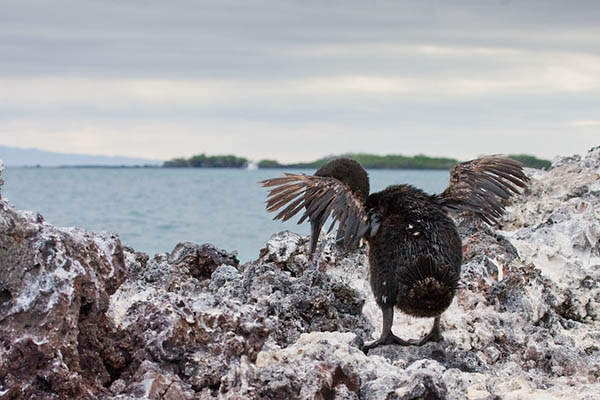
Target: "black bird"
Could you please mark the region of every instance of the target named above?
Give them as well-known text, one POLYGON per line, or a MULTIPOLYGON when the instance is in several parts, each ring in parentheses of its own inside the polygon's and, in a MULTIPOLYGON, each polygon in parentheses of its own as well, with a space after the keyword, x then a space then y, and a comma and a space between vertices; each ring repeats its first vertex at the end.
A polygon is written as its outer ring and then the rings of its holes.
POLYGON ((329 232, 338 223, 337 235, 346 249, 357 248, 361 237, 369 244, 370 284, 376 301, 383 313, 383 326, 380 338, 363 346, 364 352, 381 344, 422 345, 430 341, 441 341, 440 316, 450 305, 456 292, 462 261, 462 244, 455 225, 448 212, 471 211, 489 225, 495 225, 504 211, 503 201, 526 186, 528 180, 519 162, 499 156, 488 156, 455 165, 451 170, 449 186, 440 194, 430 195, 410 185, 393 185, 380 192, 369 194, 369 185, 367 173, 358 162, 343 158, 332 160, 322 167, 313 175, 287 173, 282 177, 270 179, 261 182, 264 187, 275 187, 268 193, 267 210, 272 212, 286 206, 274 217, 285 221, 304 209, 300 224, 308 218, 311 223, 311 236, 310 257, 314 253, 321 228, 330 215, 333 219, 329 232), (403 340, 392 333, 394 306, 411 316, 435 318, 431 331, 420 340, 403 340))

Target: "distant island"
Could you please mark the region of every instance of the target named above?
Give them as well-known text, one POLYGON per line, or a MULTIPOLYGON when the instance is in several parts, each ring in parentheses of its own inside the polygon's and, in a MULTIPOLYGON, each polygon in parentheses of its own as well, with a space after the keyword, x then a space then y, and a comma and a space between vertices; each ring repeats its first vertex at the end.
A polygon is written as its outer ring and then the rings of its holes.
MULTIPOLYGON (((363 153, 351 153, 334 156, 329 156, 310 162, 283 164, 275 160, 265 159, 257 163, 257 168, 317 169, 332 159, 342 157, 354 159, 368 169, 449 169, 460 161, 454 158, 432 157, 421 155, 412 156, 394 155, 387 155, 383 156, 363 153)), ((248 159, 231 155, 219 155, 209 156, 201 154, 188 158, 176 158, 165 162, 162 167, 175 168, 247 168, 250 163, 248 159)), ((541 169, 548 169, 552 162, 529 155, 520 154, 518 155, 508 155, 509 158, 522 162, 525 167, 541 169)))
POLYGON ((208 156, 204 154, 200 154, 187 159, 185 158, 177 158, 167 161, 163 165, 163 167, 172 168, 186 168, 190 167, 195 168, 246 168, 249 163, 247 159, 242 157, 238 157, 233 155, 224 155, 208 156))

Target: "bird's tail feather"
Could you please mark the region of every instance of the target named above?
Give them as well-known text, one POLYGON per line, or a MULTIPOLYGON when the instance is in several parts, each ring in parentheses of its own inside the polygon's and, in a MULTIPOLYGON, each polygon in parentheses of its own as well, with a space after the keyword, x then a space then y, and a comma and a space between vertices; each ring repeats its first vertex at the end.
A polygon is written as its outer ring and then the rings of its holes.
POLYGON ((407 267, 407 270, 403 277, 402 281, 406 286, 410 288, 421 285, 427 281, 436 282, 441 286, 452 289, 456 289, 458 286, 459 276, 450 266, 442 265, 441 266, 437 264, 431 256, 420 256, 416 261, 407 267))
POLYGON ((400 283, 406 287, 406 291, 403 295, 401 301, 410 314, 425 317, 437 316, 447 308, 451 303, 458 286, 459 276, 455 269, 448 265, 439 265, 431 256, 421 256, 410 265, 406 267, 405 273, 402 276, 400 283))

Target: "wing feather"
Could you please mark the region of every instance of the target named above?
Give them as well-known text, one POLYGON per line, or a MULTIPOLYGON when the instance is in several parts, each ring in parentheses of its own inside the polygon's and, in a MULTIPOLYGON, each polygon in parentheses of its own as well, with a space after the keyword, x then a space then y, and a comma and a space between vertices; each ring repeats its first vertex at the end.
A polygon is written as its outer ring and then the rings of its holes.
POLYGON ((302 198, 298 198, 292 202, 283 210, 278 214, 276 215, 281 216, 282 221, 286 221, 299 211, 302 208, 303 204, 302 205, 303 200, 302 198))
POLYGON ((524 173, 521 163, 498 155, 493 155, 479 158, 474 160, 457 164, 451 169, 449 186, 444 192, 434 197, 441 207, 447 210, 458 211, 469 211, 474 213, 489 225, 495 225, 500 217, 504 212, 503 200, 507 199, 513 195, 519 193, 520 189, 525 188, 529 179, 524 173))
POLYGON ((311 235, 311 258, 314 251, 320 230, 329 217, 334 218, 328 231, 331 231, 336 223, 343 239, 344 246, 348 249, 356 247, 360 239, 368 230, 368 220, 364 202, 359 196, 351 191, 348 185, 335 178, 328 177, 286 173, 283 177, 268 179, 260 182, 263 187, 271 188, 267 196, 266 207, 269 212, 274 212, 285 207, 275 215, 274 219, 286 221, 304 210, 298 223, 302 223, 307 219, 314 223, 311 235))

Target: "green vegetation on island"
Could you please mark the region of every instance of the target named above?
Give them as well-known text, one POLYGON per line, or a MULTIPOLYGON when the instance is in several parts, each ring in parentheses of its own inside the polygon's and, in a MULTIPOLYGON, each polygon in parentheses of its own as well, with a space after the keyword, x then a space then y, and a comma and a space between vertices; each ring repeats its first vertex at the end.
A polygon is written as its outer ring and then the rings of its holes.
POLYGON ((282 166, 280 163, 275 160, 266 159, 258 162, 258 168, 281 168, 282 166))
POLYGON ((332 159, 343 157, 349 158, 358 161, 361 165, 367 169, 448 169, 459 161, 455 159, 447 158, 436 158, 423 155, 412 156, 394 155, 387 155, 383 156, 363 153, 351 153, 338 156, 330 156, 322 158, 312 162, 287 164, 280 164, 272 160, 264 160, 258 163, 259 168, 318 168, 332 159))
POLYGON ((543 159, 539 159, 533 156, 524 154, 520 154, 516 155, 509 155, 509 158, 516 160, 522 163, 524 167, 540 169, 548 169, 552 165, 551 161, 543 159))
POLYGON ((189 167, 196 168, 246 168, 248 165, 248 160, 245 158, 232 155, 224 155, 208 156, 204 154, 200 154, 187 159, 185 158, 177 158, 167 161, 163 165, 163 167, 180 168, 185 168, 189 167))
MULTIPOLYGON (((263 160, 258 163, 258 168, 291 168, 314 169, 318 168, 333 158, 345 157, 356 160, 367 169, 450 169, 452 166, 460 161, 452 158, 438 157, 431 157, 423 155, 410 156, 396 155, 388 155, 382 156, 370 154, 357 153, 339 155, 337 156, 330 156, 316 160, 312 162, 284 164, 281 164, 274 160, 263 160)), ((551 167, 551 162, 547 160, 539 159, 533 156, 520 154, 521 155, 510 155, 507 157, 521 162, 525 167, 532 168, 545 169, 551 167)))
MULTIPOLYGON (((346 157, 356 160, 367 169, 449 169, 460 161, 456 159, 443 157, 431 157, 423 155, 410 156, 396 155, 378 155, 362 153, 350 153, 337 156, 329 156, 310 162, 284 164, 272 159, 265 159, 258 162, 258 168, 316 169, 332 159, 342 157, 346 157)), ((208 156, 203 153, 189 158, 176 158, 165 162, 162 166, 167 167, 220 168, 246 168, 249 162, 246 158, 229 155, 208 156)), ((525 167, 543 169, 550 168, 551 161, 540 159, 530 155, 519 154, 507 156, 521 162, 525 167)))

